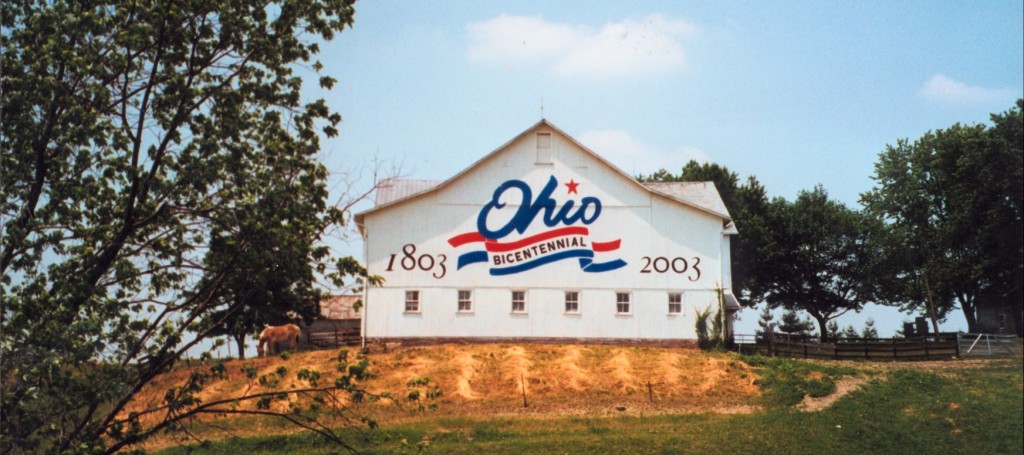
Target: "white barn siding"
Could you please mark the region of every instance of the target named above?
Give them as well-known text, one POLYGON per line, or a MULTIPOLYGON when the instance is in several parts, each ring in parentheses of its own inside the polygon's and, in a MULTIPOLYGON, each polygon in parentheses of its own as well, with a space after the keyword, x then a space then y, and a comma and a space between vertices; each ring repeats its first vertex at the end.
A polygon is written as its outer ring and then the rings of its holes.
MULTIPOLYGON (((574 338, 657 340, 694 340, 695 311, 718 305, 718 287, 730 287, 728 236, 722 234, 727 215, 652 192, 543 121, 460 174, 434 188, 356 215, 366 244, 366 261, 369 272, 386 278, 384 286, 368 289, 364 310, 364 336, 371 338, 574 338), (501 183, 514 178, 528 184, 535 199, 553 176, 559 184, 551 196, 559 209, 571 199, 578 208, 585 196, 600 199, 601 215, 588 226, 587 244, 620 240, 618 249, 594 253, 593 263, 625 260, 624 267, 596 273, 583 271, 577 258, 564 259, 511 275, 492 276, 493 258, 458 269, 459 256, 483 248, 481 243, 453 246, 448 242, 453 236, 477 231, 477 217, 501 183), (512 313, 512 290, 526 291, 526 312, 512 313), (579 291, 579 313, 565 313, 565 291, 579 291), (405 294, 409 289, 419 291, 419 312, 405 312, 405 294), (458 312, 458 290, 472 291, 472 312, 458 312), (616 313, 616 292, 630 293, 630 314, 616 313), (551 133, 551 150, 538 155, 536 132, 551 133), (682 293, 682 312, 668 314, 668 293, 682 293), (578 182, 577 194, 569 194, 566 182, 578 182), (538 164, 539 157, 551 162, 538 164)), ((503 208, 492 212, 488 225, 493 229, 506 223, 521 204, 518 190, 506 191, 503 208)), ((499 241, 510 242, 563 226, 548 227, 541 221, 543 210, 523 234, 514 233, 499 241)))

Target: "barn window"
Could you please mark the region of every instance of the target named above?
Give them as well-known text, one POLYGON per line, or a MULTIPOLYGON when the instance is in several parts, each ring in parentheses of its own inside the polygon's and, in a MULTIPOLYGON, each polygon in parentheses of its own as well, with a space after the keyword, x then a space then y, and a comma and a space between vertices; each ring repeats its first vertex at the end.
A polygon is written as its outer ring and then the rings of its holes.
POLYGON ((512 313, 524 313, 526 310, 525 305, 526 301, 525 296, 525 291, 512 291, 512 313))
POLYGON ((407 290, 405 294, 405 312, 419 312, 419 290, 407 290))
POLYGON ((458 290, 458 312, 472 312, 472 295, 471 291, 467 290, 458 290))
POLYGON ((579 291, 565 291, 565 313, 579 313, 579 291))
POLYGON ((626 292, 617 292, 616 295, 616 307, 617 313, 622 314, 626 314, 630 313, 630 294, 626 292))
POLYGON ((682 304, 682 300, 681 293, 668 293, 668 314, 677 314, 681 313, 682 304))

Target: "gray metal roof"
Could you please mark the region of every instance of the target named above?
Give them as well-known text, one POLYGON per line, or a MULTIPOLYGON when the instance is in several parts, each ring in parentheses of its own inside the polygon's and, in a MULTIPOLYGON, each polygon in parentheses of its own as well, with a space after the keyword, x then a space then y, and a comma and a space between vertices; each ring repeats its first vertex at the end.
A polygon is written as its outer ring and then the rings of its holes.
POLYGON ((416 194, 427 191, 444 182, 440 180, 393 179, 387 179, 381 183, 376 192, 375 205, 380 206, 409 197, 416 194))
POLYGON ((713 182, 648 182, 643 184, 648 189, 689 205, 697 206, 722 216, 727 219, 732 219, 725 205, 713 182))

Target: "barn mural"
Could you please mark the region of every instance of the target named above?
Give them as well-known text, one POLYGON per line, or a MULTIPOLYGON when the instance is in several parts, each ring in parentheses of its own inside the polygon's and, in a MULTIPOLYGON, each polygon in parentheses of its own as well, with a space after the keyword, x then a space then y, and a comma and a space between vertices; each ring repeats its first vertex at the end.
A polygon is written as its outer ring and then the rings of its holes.
POLYGON ((374 207, 355 216, 365 243, 365 259, 369 272, 385 278, 384 286, 366 289, 362 334, 371 339, 531 339, 681 341, 697 339, 694 328, 695 312, 722 305, 731 313, 739 308, 730 288, 729 241, 737 231, 712 182, 640 183, 544 119, 461 172, 445 181, 394 179, 381 184, 374 207))

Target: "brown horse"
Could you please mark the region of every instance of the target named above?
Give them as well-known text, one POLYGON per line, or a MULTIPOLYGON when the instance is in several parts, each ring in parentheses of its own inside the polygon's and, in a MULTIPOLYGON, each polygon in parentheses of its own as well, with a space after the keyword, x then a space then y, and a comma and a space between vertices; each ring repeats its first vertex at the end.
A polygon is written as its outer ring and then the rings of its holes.
POLYGON ((260 333, 257 348, 258 356, 262 357, 266 354, 271 355, 276 349, 276 343, 288 340, 291 350, 295 350, 297 346, 297 342, 301 332, 299 327, 294 324, 286 324, 279 326, 269 326, 260 333))

